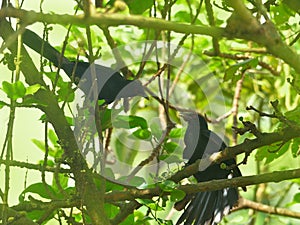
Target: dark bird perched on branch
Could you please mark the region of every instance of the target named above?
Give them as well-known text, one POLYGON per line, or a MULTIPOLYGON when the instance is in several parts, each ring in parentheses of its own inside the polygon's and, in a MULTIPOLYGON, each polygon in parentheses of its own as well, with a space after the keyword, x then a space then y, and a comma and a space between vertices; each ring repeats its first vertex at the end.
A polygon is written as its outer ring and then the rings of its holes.
MULTIPOLYGON (((59 52, 46 41, 41 38, 35 33, 27 29, 23 34, 23 42, 29 47, 38 53, 41 54, 50 61, 56 66, 59 67, 60 66, 70 78, 74 75, 77 81, 84 77, 85 79, 84 84, 79 87, 86 94, 88 94, 93 84, 92 74, 93 68, 88 62, 80 62, 71 61, 65 57, 62 57, 60 52, 59 52)), ((147 96, 141 83, 137 80, 127 80, 118 72, 110 68, 101 65, 95 64, 95 73, 97 80, 98 99, 104 99, 107 104, 111 103, 116 99, 128 97, 141 96, 145 97, 147 96)))
MULTIPOLYGON (((180 211, 189 201, 189 205, 185 208, 183 213, 177 222, 177 225, 184 223, 185 225, 189 225, 193 224, 198 225, 215 225, 219 223, 224 215, 228 214, 229 210, 237 203, 239 197, 237 188, 225 188, 225 189, 214 191, 200 192, 193 195, 186 196, 186 198, 180 202, 176 203, 175 208, 180 211)), ((196 113, 186 113, 181 116, 188 122, 188 126, 184 138, 185 147, 183 155, 183 159, 188 159, 188 165, 193 164, 196 160, 208 157, 214 153, 225 149, 226 145, 218 135, 208 129, 207 123, 204 117, 196 113)), ((198 182, 202 182, 217 179, 226 179, 232 177, 237 177, 242 175, 238 167, 235 167, 231 170, 222 169, 220 164, 205 165, 201 162, 199 166, 199 171, 194 176, 198 182)), ((235 159, 231 159, 221 162, 229 166, 236 164, 235 159)))

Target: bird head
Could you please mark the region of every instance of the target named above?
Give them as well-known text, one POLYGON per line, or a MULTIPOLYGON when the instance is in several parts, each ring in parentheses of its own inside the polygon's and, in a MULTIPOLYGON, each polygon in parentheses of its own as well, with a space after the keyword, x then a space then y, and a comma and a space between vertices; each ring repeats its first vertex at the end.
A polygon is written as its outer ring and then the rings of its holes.
POLYGON ((200 130, 208 130, 208 126, 206 120, 203 116, 196 112, 183 112, 180 114, 183 119, 189 124, 199 124, 200 128, 200 130))

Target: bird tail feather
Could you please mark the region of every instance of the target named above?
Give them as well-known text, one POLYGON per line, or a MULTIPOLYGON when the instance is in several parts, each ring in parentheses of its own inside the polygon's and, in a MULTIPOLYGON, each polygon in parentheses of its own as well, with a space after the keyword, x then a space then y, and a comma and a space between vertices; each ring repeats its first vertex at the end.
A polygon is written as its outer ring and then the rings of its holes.
POLYGON ((236 188, 225 188, 225 189, 214 191, 204 192, 200 192, 196 194, 189 204, 186 209, 177 222, 176 225, 182 224, 184 221, 184 225, 215 225, 219 223, 223 217, 228 214, 230 209, 235 205, 238 199, 238 192, 236 188))

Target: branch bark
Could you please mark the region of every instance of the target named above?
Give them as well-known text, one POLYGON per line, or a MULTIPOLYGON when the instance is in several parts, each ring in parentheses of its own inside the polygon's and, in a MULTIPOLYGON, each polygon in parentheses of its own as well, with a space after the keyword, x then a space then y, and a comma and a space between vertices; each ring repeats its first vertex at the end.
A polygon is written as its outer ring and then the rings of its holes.
POLYGON ((151 28, 157 30, 167 30, 179 33, 192 34, 207 35, 216 38, 238 38, 253 41, 263 46, 265 46, 268 52, 280 58, 295 69, 300 74, 300 55, 296 53, 293 49, 283 42, 275 26, 270 20, 261 25, 241 1, 228 1, 228 4, 232 6, 235 10, 231 17, 228 19, 226 28, 212 27, 186 24, 168 21, 157 18, 148 18, 143 16, 131 15, 129 16, 116 13, 107 14, 93 14, 88 17, 81 15, 74 16, 63 14, 64 15, 41 13, 8 7, 0 10, 0 18, 11 17, 18 18, 25 24, 31 24, 37 22, 52 24, 60 24, 65 25, 69 24, 80 25, 96 25, 101 26, 105 25, 110 26, 131 25, 142 28, 151 28))
POLYGON ((293 211, 283 208, 275 207, 263 204, 256 202, 243 198, 242 197, 239 201, 239 203, 238 207, 234 208, 233 211, 236 211, 242 209, 251 209, 269 214, 274 214, 282 216, 292 217, 293 218, 300 219, 300 212, 297 212, 293 211))
MULTIPOLYGON (((249 176, 240 177, 229 179, 214 180, 205 182, 201 182, 196 184, 180 185, 177 189, 184 191, 186 194, 190 194, 199 192, 208 191, 219 190, 228 187, 242 187, 259 184, 261 183, 276 182, 298 178, 300 178, 300 169, 294 169, 296 170, 278 171, 264 174, 249 176)), ((105 194, 105 202, 112 202, 129 200, 133 200, 137 198, 151 198, 155 196, 168 195, 168 192, 164 192, 157 187, 155 188, 139 190, 141 189, 135 189, 135 188, 124 191, 115 191, 105 194)))

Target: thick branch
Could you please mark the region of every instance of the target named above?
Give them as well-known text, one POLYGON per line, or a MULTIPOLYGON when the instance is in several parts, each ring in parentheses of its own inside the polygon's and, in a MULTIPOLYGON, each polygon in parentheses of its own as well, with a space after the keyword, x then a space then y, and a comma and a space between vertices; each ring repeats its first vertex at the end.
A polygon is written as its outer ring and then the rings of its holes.
POLYGON ((149 18, 142 16, 133 15, 127 16, 122 14, 114 13, 98 14, 92 15, 87 18, 83 15, 79 15, 75 16, 65 14, 61 15, 57 14, 49 14, 39 13, 32 11, 28 11, 9 7, 0 10, 0 18, 9 17, 13 17, 21 19, 23 23, 27 24, 31 24, 36 22, 40 22, 44 23, 53 24, 69 25, 70 23, 74 25, 96 25, 101 26, 105 25, 109 26, 130 25, 145 28, 152 28, 158 30, 171 30, 175 32, 182 33, 186 33, 201 34, 219 38, 225 36, 225 31, 223 28, 209 27, 172 22, 157 18, 149 18))
MULTIPOLYGON (((178 189, 183 191, 188 194, 200 192, 205 191, 210 191, 222 189, 226 187, 241 187, 263 183, 274 182, 278 182, 291 179, 300 178, 300 169, 294 169, 296 170, 280 171, 258 175, 239 177, 230 179, 214 180, 206 182, 203 182, 195 184, 191 184, 179 186, 178 189)), ((125 191, 114 191, 106 194, 104 199, 108 202, 122 201, 129 200, 133 200, 137 198, 151 198, 155 196, 159 196, 162 194, 170 194, 162 191, 158 188, 146 189, 142 190, 136 189, 132 189, 125 191)))
POLYGON ((297 212, 293 211, 283 208, 275 207, 252 201, 249 200, 244 198, 239 199, 239 203, 238 207, 233 209, 235 211, 241 209, 246 209, 250 208, 251 209, 269 214, 274 214, 282 216, 292 217, 295 218, 300 219, 300 212, 297 212))
POLYGON ((69 24, 80 25, 96 25, 101 26, 105 25, 109 26, 130 25, 136 26, 142 28, 150 28, 158 30, 170 30, 178 33, 195 34, 207 35, 216 38, 220 38, 224 37, 231 38, 239 38, 253 41, 266 47, 269 53, 280 58, 295 69, 300 74, 300 56, 287 45, 283 42, 275 26, 269 21, 262 25, 258 23, 248 10, 244 7, 242 2, 238 1, 237 3, 232 3, 232 5, 236 10, 231 18, 226 22, 228 23, 226 28, 210 27, 186 24, 168 21, 157 18, 149 18, 141 16, 131 15, 129 16, 115 13, 107 14, 94 14, 87 18, 83 15, 74 16, 63 14, 64 15, 38 13, 10 7, 1 9, 0 12, 0 18, 11 17, 20 18, 23 23, 30 24, 37 22, 52 24, 60 24, 65 25, 69 24))

